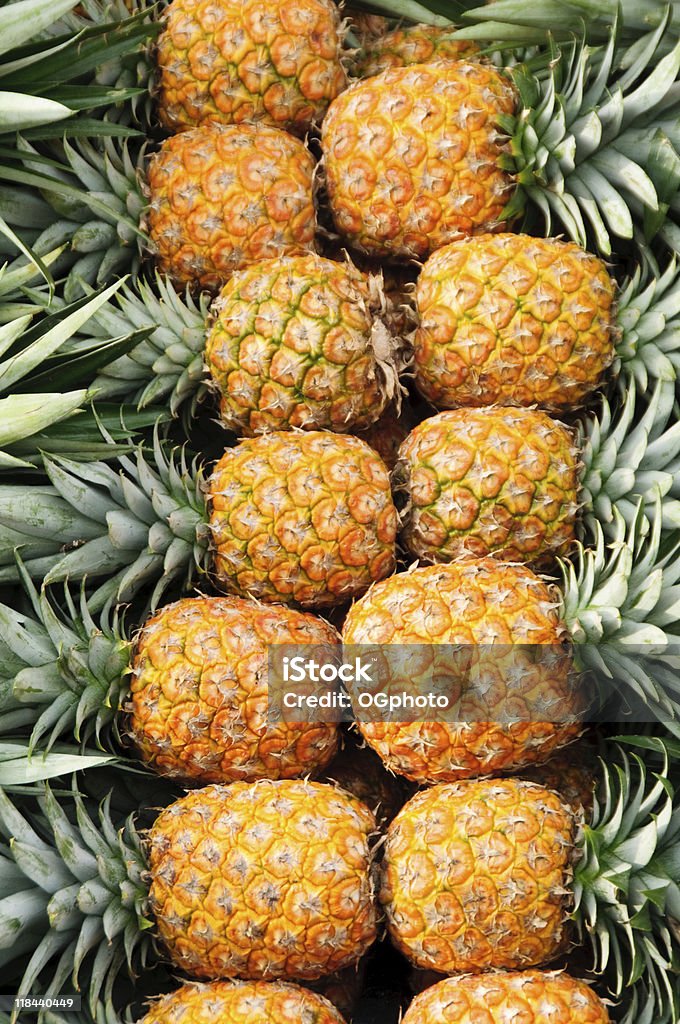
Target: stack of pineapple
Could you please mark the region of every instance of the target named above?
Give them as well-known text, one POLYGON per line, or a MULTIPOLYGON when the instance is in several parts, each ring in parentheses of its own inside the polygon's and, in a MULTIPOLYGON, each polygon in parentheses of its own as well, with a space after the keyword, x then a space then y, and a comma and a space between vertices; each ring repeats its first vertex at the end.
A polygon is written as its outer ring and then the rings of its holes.
POLYGON ((570 4, 455 6, 459 30, 442 4, 381 0, 365 10, 341 10, 330 0, 179 0, 147 6, 143 0, 10 0, 0 7, 0 909, 2 991, 44 1000, 22 1016, 61 1022, 59 996, 81 993, 80 1021, 367 1024, 531 1024, 680 1023, 680 714, 674 645, 680 640, 680 427, 675 392, 680 360, 680 91, 679 14, 652 0, 644 23, 628 5, 570 4), (484 687, 461 697, 460 721, 287 721, 269 714, 268 656, 274 644, 319 645, 335 657, 343 645, 418 645, 426 688, 444 645, 484 687))

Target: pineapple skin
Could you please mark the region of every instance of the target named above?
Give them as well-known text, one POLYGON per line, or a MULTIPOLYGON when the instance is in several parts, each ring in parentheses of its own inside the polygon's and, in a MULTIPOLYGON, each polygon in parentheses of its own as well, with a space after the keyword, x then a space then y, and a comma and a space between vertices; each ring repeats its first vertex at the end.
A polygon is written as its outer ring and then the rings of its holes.
POLYGON ((131 670, 128 730, 142 758, 160 774, 179 779, 188 784, 297 777, 323 768, 334 757, 338 742, 338 729, 334 724, 274 722, 268 718, 267 645, 277 643, 335 645, 340 642, 336 630, 311 614, 275 606, 266 607, 238 598, 186 598, 165 607, 145 623, 136 641, 131 670))
POLYGON ((219 981, 206 984, 187 984, 154 1002, 140 1024, 175 1024, 178 1020, 187 1019, 194 1024, 213 1024, 217 1020, 222 1024, 261 1024, 266 1021, 270 1024, 287 1024, 291 1022, 308 1020, 318 1024, 344 1024, 344 1019, 326 999, 299 986, 281 982, 240 982, 219 981))
POLYGON ((479 47, 470 41, 451 39, 451 33, 456 30, 453 25, 442 28, 425 24, 403 25, 378 37, 366 39, 363 50, 352 66, 353 73, 358 77, 364 78, 376 75, 391 68, 400 67, 440 60, 458 60, 470 57, 479 52, 479 47))
POLYGON ((397 515, 392 501, 388 471, 379 456, 367 444, 355 437, 320 431, 294 433, 280 432, 247 439, 223 453, 208 483, 215 573, 223 590, 267 602, 296 603, 303 607, 321 608, 340 604, 366 591, 372 582, 386 577, 394 570, 397 515))
POLYGON ((314 159, 302 142, 285 132, 262 125, 225 126, 212 123, 166 139, 149 163, 147 181, 149 197, 147 225, 159 272, 169 275, 177 288, 190 287, 217 291, 234 271, 256 261, 313 249, 316 219, 313 195, 314 159))
POLYGON ((374 816, 361 802, 329 785, 297 780, 264 781, 207 787, 185 796, 161 812, 149 834, 150 901, 161 940, 174 964, 194 978, 294 979, 314 980, 357 962, 377 937, 377 915, 372 886, 369 837, 376 829, 374 816))
POLYGON ((327 429, 342 432, 369 427, 381 414, 389 398, 372 343, 372 329, 376 316, 368 277, 348 263, 340 264, 312 254, 256 263, 234 274, 221 292, 215 304, 216 318, 206 341, 206 359, 211 376, 221 395, 221 422, 244 437, 271 430, 302 429, 327 429))
POLYGON ((260 122, 302 134, 323 117, 329 103, 346 86, 346 76, 341 62, 342 34, 338 8, 329 0, 265 0, 222 0, 218 5, 210 0, 173 0, 166 13, 165 26, 157 44, 158 90, 158 112, 162 125, 174 132, 212 121, 228 124, 260 122))
POLYGON ((480 977, 466 976, 442 980, 415 997, 403 1018, 403 1024, 503 1024, 507 1021, 516 1020, 528 1024, 609 1024, 610 1018, 604 1003, 586 983, 563 973, 532 971, 513 972, 493 971, 480 977))
POLYGON ((352 85, 332 102, 323 123, 322 144, 330 206, 338 232, 359 250, 380 257, 411 256, 421 258, 460 235, 484 231, 503 219, 503 212, 513 190, 512 177, 499 166, 506 147, 496 126, 499 115, 511 115, 515 107, 515 90, 509 81, 492 67, 464 61, 437 61, 391 69, 352 85))
POLYGON ((555 793, 525 781, 491 779, 439 785, 417 793, 395 818, 387 833, 380 896, 392 942, 417 966, 446 974, 502 968, 515 970, 547 963, 563 951, 567 938, 566 923, 571 903, 570 884, 576 828, 575 818, 555 793))
MULTIPOLYGON (((360 732, 389 769, 421 784, 441 783, 518 769, 546 760, 557 749, 574 740, 583 730, 577 721, 584 707, 569 655, 560 645, 565 636, 550 588, 529 569, 519 565, 504 565, 490 558, 461 561, 443 566, 420 567, 377 584, 351 607, 343 627, 344 644, 376 644, 464 645, 465 661, 461 675, 460 721, 443 720, 441 715, 428 721, 359 720, 360 732), (552 645, 538 661, 519 645, 552 645), (555 721, 536 721, 536 708, 555 709, 555 721), (469 678, 480 678, 481 686, 465 691, 469 678), (506 721, 511 708, 513 721, 506 721)), ((428 693, 437 674, 426 645, 419 693, 428 693)), ((458 682, 448 667, 452 693, 458 682)))
POLYGON ((488 556, 540 566, 551 565, 553 558, 566 555, 574 542, 578 509, 579 461, 571 432, 542 411, 518 408, 493 407, 444 411, 417 425, 400 447, 396 474, 407 494, 408 504, 401 536, 413 556, 428 562, 446 562, 465 555, 488 556))
POLYGON ((615 325, 615 286, 603 262, 574 243, 505 233, 480 235, 462 239, 441 248, 428 259, 417 281, 416 300, 419 322, 415 337, 415 380, 420 393, 439 408, 499 405, 540 406, 553 412, 579 406, 598 385, 614 357, 615 325))

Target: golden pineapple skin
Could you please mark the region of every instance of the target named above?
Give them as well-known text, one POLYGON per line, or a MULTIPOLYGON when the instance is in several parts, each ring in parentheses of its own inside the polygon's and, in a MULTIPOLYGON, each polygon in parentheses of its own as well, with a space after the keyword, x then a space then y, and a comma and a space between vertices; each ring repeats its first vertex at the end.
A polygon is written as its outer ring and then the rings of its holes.
POLYGON ((225 283, 233 272, 256 261, 313 249, 316 219, 313 195, 314 159, 303 143, 283 131, 262 125, 227 126, 208 124, 166 139, 148 165, 149 205, 147 227, 159 271, 168 275, 176 286, 215 291, 225 283))
POLYGON ((340 17, 336 5, 328 0, 246 0, 173 0, 166 13, 165 25, 157 43, 158 91, 158 112, 162 125, 174 132, 213 121, 228 124, 261 122, 303 135, 324 114, 330 101, 346 86, 346 76, 341 62, 342 40, 340 17))
POLYGON ((400 447, 397 474, 407 496, 408 508, 401 536, 411 553, 426 562, 445 562, 466 555, 478 557, 488 556, 540 566, 550 565, 555 557, 566 555, 574 542, 578 508, 579 464, 571 431, 545 413, 534 409, 492 407, 444 411, 417 425, 400 447))
POLYGON ((415 336, 415 381, 420 392, 438 408, 499 405, 539 406, 552 411, 571 409, 581 404, 598 385, 615 355, 615 287, 603 262, 574 243, 517 234, 482 234, 452 242, 431 255, 419 275, 416 296, 419 324, 415 336))
POLYGON ((511 1020, 527 1024, 610 1024, 610 1018, 605 1005, 588 984, 563 973, 540 971, 494 971, 480 976, 465 976, 442 980, 414 998, 402 1020, 402 1024, 505 1024, 511 1020))
POLYGON ((327 785, 300 780, 262 780, 255 783, 234 783, 229 786, 210 786, 186 795, 161 812, 149 833, 150 899, 160 938, 174 965, 192 977, 206 979, 237 977, 254 980, 317 979, 358 961, 377 936, 376 909, 372 887, 369 837, 375 830, 375 818, 360 801, 327 785))
POLYGON ((235 597, 186 598, 164 608, 147 621, 136 640, 131 667, 129 731, 142 758, 160 774, 180 779, 187 784, 298 777, 323 768, 334 757, 338 741, 338 730, 333 724, 276 722, 268 719, 268 645, 280 643, 334 645, 341 639, 331 626, 311 614, 276 606, 267 607, 235 597))
POLYGON ((549 962, 563 950, 566 939, 565 926, 571 904, 570 885, 576 825, 571 812, 553 792, 524 781, 491 779, 439 785, 415 795, 391 823, 385 845, 380 900, 384 908, 390 937, 399 950, 419 967, 444 973, 477 972, 497 968, 517 970, 549 962))
POLYGON ((344 1019, 328 1000, 299 986, 283 982, 252 981, 248 982, 216 981, 206 984, 196 983, 183 985, 175 991, 156 1000, 139 1024, 177 1024, 181 1019, 195 1024, 283 1024, 345 1024, 344 1019))
MULTIPOLYGON (((353 431, 369 426, 379 417, 389 398, 386 375, 375 347, 380 331, 389 347, 388 328, 379 320, 380 299, 372 293, 372 281, 349 263, 337 263, 314 254, 262 261, 235 273, 222 290, 215 304, 216 318, 206 341, 206 358, 211 377, 221 396, 221 419, 225 425, 243 436, 293 428, 353 431)), ((389 348, 382 357, 389 373, 389 348)))
POLYGON ((332 102, 323 123, 322 145, 330 206, 338 232, 355 248, 375 256, 391 258, 407 256, 422 258, 460 235, 484 231, 501 221, 513 189, 512 178, 499 165, 507 146, 497 128, 497 117, 514 113, 516 92, 508 80, 491 66, 465 61, 437 61, 391 69, 352 85, 332 102))
POLYGON ((362 78, 373 76, 391 68, 442 60, 458 60, 471 57, 479 51, 478 45, 470 41, 450 38, 456 26, 438 27, 425 24, 417 24, 399 27, 376 38, 367 39, 359 56, 352 64, 353 73, 362 78))
POLYGON ((441 714, 424 721, 375 720, 364 714, 357 727, 389 769, 421 784, 445 783, 477 776, 518 770, 541 761, 580 735, 583 700, 572 672, 571 656, 561 646, 566 634, 556 612, 554 596, 548 585, 523 565, 506 565, 489 558, 463 560, 442 566, 421 566, 377 584, 351 607, 343 627, 343 643, 351 645, 423 644, 419 677, 413 667, 412 678, 416 693, 428 693, 436 676, 436 645, 461 645, 465 656, 448 669, 453 694, 455 685, 469 688, 460 695, 460 722, 441 714), (537 659, 531 649, 512 645, 550 645, 537 659), (458 680, 453 676, 459 667, 470 673, 458 680), (547 721, 537 721, 536 709, 544 709, 547 721))
POLYGON ((272 433, 245 440, 225 452, 216 465, 209 482, 210 518, 216 577, 222 590, 268 602, 295 603, 303 607, 322 608, 340 604, 366 591, 373 581, 386 577, 394 570, 397 515, 392 500, 388 470, 378 455, 359 438, 322 431, 272 433))

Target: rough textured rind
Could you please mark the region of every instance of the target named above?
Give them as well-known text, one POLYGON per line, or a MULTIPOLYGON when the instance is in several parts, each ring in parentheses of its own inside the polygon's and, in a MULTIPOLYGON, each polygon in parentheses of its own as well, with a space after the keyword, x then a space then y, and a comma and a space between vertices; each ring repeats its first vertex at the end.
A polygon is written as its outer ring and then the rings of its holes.
POLYGON ((281 982, 241 982, 219 981, 206 984, 187 984, 156 1001, 139 1024, 251 1024, 346 1024, 339 1013, 326 999, 299 986, 281 982))
POLYGON ((368 37, 364 42, 363 48, 352 64, 352 73, 362 78, 373 76, 391 68, 440 60, 457 60, 472 56, 478 52, 478 46, 473 42, 451 38, 456 29, 453 25, 441 28, 425 24, 416 24, 399 27, 376 38, 368 37))
POLYGON ((578 508, 578 460, 572 435, 567 428, 539 410, 492 407, 445 411, 417 425, 400 447, 396 475, 406 493, 407 507, 401 536, 413 555, 428 562, 448 561, 464 555, 485 556, 537 565, 551 565, 553 558, 567 554, 574 541, 578 508))
POLYGON ((235 273, 220 293, 215 305, 216 318, 206 341, 206 359, 211 376, 221 395, 221 420, 228 427, 245 436, 297 427, 347 432, 365 428, 377 420, 397 385, 388 328, 380 322, 380 297, 372 294, 371 281, 350 263, 336 263, 315 254, 260 262, 235 273))
POLYGON ((162 942, 173 963, 193 977, 206 979, 230 977, 257 979, 316 979, 356 962, 376 938, 376 912, 370 875, 369 837, 375 829, 375 818, 362 803, 330 786, 304 781, 265 781, 208 787, 185 796, 161 812, 149 834, 150 901, 162 942))
POLYGON ((330 101, 346 86, 346 77, 340 60, 342 44, 339 12, 332 0, 238 0, 174 0, 167 10, 164 30, 159 38, 156 59, 159 71, 158 110, 161 122, 173 132, 210 121, 227 124, 259 121, 302 134, 316 121, 321 119, 330 101))
POLYGON ((513 1022, 524 1024, 609 1024, 610 1018, 604 1003, 586 983, 562 973, 530 971, 522 972, 504 972, 496 971, 479 977, 467 976, 442 980, 414 998, 403 1019, 403 1024, 507 1024, 513 1022))
POLYGON ((313 193, 314 159, 303 143, 280 130, 262 125, 225 126, 209 124, 166 139, 150 161, 148 171, 149 206, 148 229, 159 271, 169 275, 176 287, 189 285, 215 291, 226 282, 232 272, 253 262, 314 248, 316 221, 313 193))
POLYGON ((374 581, 389 575, 395 567, 396 511, 392 502, 388 472, 381 459, 367 444, 354 437, 318 431, 261 435, 224 452, 209 481, 210 517, 216 574, 222 589, 270 602, 296 603, 308 608, 337 605, 364 592, 374 581))
POLYGON ((501 220, 513 187, 511 177, 499 166, 505 143, 497 127, 498 115, 514 113, 515 90, 508 80, 491 66, 468 62, 439 61, 392 69, 353 85, 333 101, 323 122, 322 142, 330 204, 337 229, 343 238, 362 251, 382 257, 413 256, 421 258, 460 235, 485 231, 501 220))
POLYGON ((196 783, 250 781, 260 778, 293 778, 325 767, 337 749, 337 729, 333 724, 275 722, 268 717, 268 645, 280 643, 334 645, 341 639, 330 625, 310 614, 235 598, 202 597, 185 599, 165 607, 145 624, 135 643, 130 686, 129 729, 142 758, 161 774, 196 783))
POLYGON ((603 262, 574 243, 507 233, 481 235, 459 240, 439 249, 427 261, 419 277, 416 292, 419 325, 415 335, 415 381, 422 394, 439 408, 491 405, 537 405, 550 410, 565 410, 580 405, 597 386, 614 357, 615 330, 614 304, 615 286, 603 262))
POLYGON ((487 780, 435 786, 414 796, 390 825, 385 846, 380 900, 385 910, 391 940, 416 965, 445 973, 482 971, 491 968, 518 969, 548 962, 562 951, 566 938, 565 925, 570 906, 571 863, 574 852, 575 824, 572 814, 553 792, 521 780, 487 780))
POLYGON ((409 681, 418 695, 431 693, 438 671, 434 663, 437 645, 462 645, 453 663, 447 663, 447 685, 460 721, 454 721, 454 713, 431 713, 425 721, 395 721, 391 715, 383 720, 364 714, 358 728, 389 769, 420 783, 448 782, 468 777, 515 770, 547 759, 554 750, 576 738, 582 729, 578 722, 584 706, 568 653, 561 645, 564 635, 551 589, 529 569, 518 565, 503 565, 490 558, 462 561, 443 566, 418 567, 377 584, 351 607, 343 626, 343 642, 351 645, 422 644, 418 666, 409 668, 409 681), (530 645, 548 645, 538 658, 530 645), (538 709, 549 721, 537 721, 538 709))

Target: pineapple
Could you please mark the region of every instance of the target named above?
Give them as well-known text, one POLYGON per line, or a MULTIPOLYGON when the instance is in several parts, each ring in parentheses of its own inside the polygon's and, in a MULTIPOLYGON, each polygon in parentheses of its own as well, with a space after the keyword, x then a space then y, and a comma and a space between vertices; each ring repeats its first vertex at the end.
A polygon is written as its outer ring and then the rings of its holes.
POLYGON ((218 4, 205 0, 173 0, 166 11, 163 31, 158 40, 156 58, 158 70, 158 113, 163 126, 174 132, 211 121, 229 124, 258 121, 301 134, 322 118, 330 101, 344 89, 347 80, 341 61, 342 35, 338 10, 332 0, 301 0, 293 5, 285 0, 223 0, 218 4))
POLYGON ((404 256, 422 258, 461 235, 482 233, 513 222, 520 213, 536 211, 544 220, 547 234, 555 221, 574 240, 585 246, 589 240, 603 255, 611 254, 612 237, 634 239, 636 223, 651 236, 663 226, 665 202, 670 202, 676 185, 667 185, 666 153, 653 133, 674 100, 671 91, 680 63, 680 50, 674 51, 656 67, 652 47, 615 55, 614 38, 602 52, 567 44, 559 51, 545 49, 538 60, 503 71, 471 60, 434 62, 389 69, 351 86, 332 102, 323 123, 322 144, 330 203, 337 230, 355 249, 394 260, 404 256), (616 128, 610 120, 610 105, 617 103, 616 128))
POLYGON ((427 261, 418 279, 417 300, 419 323, 415 339, 415 373, 418 390, 436 406, 445 408, 499 404, 538 405, 553 411, 576 407, 597 387, 615 355, 614 285, 603 262, 573 243, 508 234, 484 234, 454 242, 439 249, 427 261))
POLYGON ((50 582, 108 577, 89 602, 93 612, 101 609, 111 597, 125 602, 151 583, 150 606, 155 607, 162 593, 176 582, 189 586, 196 573, 209 571, 223 591, 268 602, 296 603, 306 608, 331 607, 364 592, 372 582, 394 571, 397 516, 391 497, 388 471, 377 454, 359 438, 320 431, 264 434, 225 451, 206 483, 201 467, 167 456, 157 439, 151 462, 140 445, 134 457, 122 456, 118 471, 101 462, 88 465, 60 459, 44 460, 54 486, 0 486, 0 581, 18 579, 14 550, 20 545, 27 573, 50 582))
MULTIPOLYGON (((415 692, 429 692, 436 674, 444 674, 452 707, 426 721, 405 721, 356 710, 359 730, 389 769, 419 783, 448 782, 466 777, 518 769, 547 759, 555 750, 579 736, 579 720, 584 708, 577 681, 571 676, 571 658, 561 645, 567 634, 558 615, 553 591, 528 568, 481 559, 440 566, 414 568, 376 585, 351 607, 343 627, 343 643, 372 653, 376 646, 417 644, 421 656, 405 670, 415 692), (537 657, 532 645, 548 645, 537 657), (440 664, 435 647, 445 645, 440 664)), ((397 668, 391 683, 396 691, 404 687, 397 668)))
POLYGON ((485 1024, 503 1024, 513 1018, 525 1024, 609 1024, 610 1018, 605 1004, 586 983, 575 979, 564 973, 528 971, 516 972, 494 971, 479 977, 469 975, 440 981, 415 998, 402 1019, 404 1024, 474 1024, 483 1020, 485 1024))
POLYGON ((365 40, 359 53, 352 63, 352 71, 357 77, 364 78, 376 75, 390 68, 406 66, 440 60, 455 60, 471 57, 479 51, 476 44, 458 40, 452 36, 456 26, 446 28, 423 24, 400 26, 378 37, 365 40))
POLYGON ((61 736, 117 748, 122 738, 130 737, 139 756, 158 773, 190 785, 264 778, 289 778, 321 771, 336 753, 338 732, 333 724, 276 721, 268 715, 267 657, 270 643, 311 643, 334 647, 340 640, 334 628, 310 614, 235 598, 204 597, 183 599, 165 607, 145 623, 132 641, 127 639, 118 618, 105 610, 98 622, 90 613, 84 593, 78 609, 65 589, 67 610, 62 611, 46 591, 37 594, 27 578, 23 583, 34 610, 31 617, 0 603, 0 650, 4 667, 0 675, 0 736, 28 735, 30 751, 49 750, 61 736))
MULTIPOLYGON (((13 196, 17 204, 29 202, 44 229, 28 242, 40 252, 68 243, 71 251, 62 259, 68 272, 63 294, 69 302, 87 292, 86 284, 101 285, 115 275, 139 270, 142 254, 153 252, 158 267, 179 288, 218 290, 234 270, 260 259, 313 249, 316 220, 313 192, 314 158, 302 142, 284 131, 264 125, 228 126, 210 123, 165 140, 146 165, 144 150, 133 141, 110 139, 52 143, 47 154, 19 136, 15 151, 7 150, 0 171, 0 180, 24 187, 13 196), (44 203, 24 188, 40 190, 44 203)), ((23 218, 19 219, 19 238, 22 233, 23 218)))
POLYGON ((130 703, 126 706, 130 736, 144 761, 161 774, 200 784, 262 778, 291 778, 320 770, 332 759, 337 746, 337 730, 333 724, 274 722, 268 718, 267 655, 269 645, 278 643, 334 645, 340 641, 334 629, 312 615, 278 607, 264 607, 238 598, 199 598, 182 600, 164 608, 146 623, 136 639, 131 665, 130 703))
MULTIPOLYGON (((495 968, 519 970, 549 962, 562 952, 569 940, 570 918, 582 929, 597 914, 592 940, 603 967, 611 955, 614 976, 633 951, 640 957, 646 945, 645 926, 632 923, 642 898, 614 868, 618 850, 643 858, 651 877, 661 868, 651 848, 644 855, 640 849, 641 806, 645 796, 657 805, 664 783, 651 780, 645 793, 645 774, 628 761, 626 769, 632 776, 620 781, 585 833, 578 833, 572 813, 554 793, 523 780, 477 780, 438 786, 415 795, 389 827, 385 848, 380 896, 392 941, 417 965, 444 973, 475 972, 495 968), (629 803, 625 826, 615 810, 616 800, 630 799, 639 780, 644 788, 629 803), (606 828, 613 830, 605 840, 606 828)), ((616 769, 609 769, 606 782, 610 785, 616 769)), ((662 845, 670 838, 667 832, 660 840, 662 845)), ((612 986, 618 995, 621 983, 612 986)))
POLYGON ((573 433, 540 410, 491 408, 444 411, 416 426, 400 447, 396 472, 409 500, 401 537, 412 554, 429 562, 448 562, 463 555, 486 556, 538 565, 549 564, 551 557, 567 554, 574 543, 579 502, 579 466, 573 433))
MULTIPOLYGON (((594 549, 578 548, 576 562, 561 565, 561 591, 549 586, 526 567, 489 559, 464 559, 447 565, 414 567, 377 584, 351 607, 343 628, 343 640, 369 659, 379 655, 382 645, 419 645, 405 672, 417 695, 431 691, 441 671, 453 706, 426 721, 400 720, 397 712, 381 720, 363 711, 358 729, 390 769, 420 783, 451 782, 471 776, 520 770, 549 758, 553 752, 578 735, 584 711, 617 721, 629 702, 636 720, 674 722, 678 720, 673 653, 677 641, 674 591, 680 575, 680 552, 677 542, 661 551, 660 499, 650 533, 641 509, 628 529, 619 515, 609 555, 600 530, 594 549), (579 672, 590 672, 587 710, 584 691, 569 673, 570 658, 579 672), (561 646, 571 640, 571 651, 561 646)), ((387 664, 387 673, 398 667, 399 646, 387 664)), ((404 689, 404 681, 397 671, 397 689, 404 689)))
MULTIPOLYGON (((646 410, 631 387, 616 419, 604 399, 599 417, 585 416, 577 434, 539 410, 495 407, 453 410, 440 413, 418 424, 401 445, 395 473, 395 487, 403 490, 406 499, 401 536, 410 553, 427 562, 447 562, 465 554, 520 561, 537 566, 551 565, 555 556, 564 556, 572 549, 578 527, 591 538, 600 524, 609 534, 614 524, 612 508, 614 502, 629 521, 635 516, 635 497, 643 496, 648 517, 654 513, 654 491, 657 484, 663 494, 674 491, 673 479, 680 442, 672 410, 673 382, 667 381, 658 385, 646 410)), ((670 493, 663 508, 663 526, 675 530, 680 524, 675 495, 670 493)))
POLYGON ((415 382, 422 395, 439 408, 492 405, 538 405, 550 411, 565 411, 582 404, 603 381, 604 373, 614 360, 645 391, 651 378, 671 378, 677 374, 678 356, 672 297, 680 284, 674 259, 656 281, 649 281, 639 268, 618 293, 603 261, 573 243, 518 234, 481 234, 444 245, 427 260, 418 280, 416 301, 419 323, 415 336, 415 382))
POLYGON ((0 953, 5 964, 31 951, 18 992, 26 995, 41 977, 49 994, 72 989, 80 977, 89 977, 87 996, 92 1006, 126 964, 132 973, 147 962, 156 942, 173 967, 193 979, 314 980, 358 961, 376 938, 376 911, 372 886, 369 841, 376 826, 372 814, 358 800, 330 786, 304 781, 280 780, 207 787, 187 794, 163 810, 149 830, 141 836, 130 819, 118 826, 104 801, 97 814, 81 796, 60 800, 42 785, 39 812, 27 818, 0 790, 0 833, 13 841, 2 846, 3 861, 14 866, 5 888, 0 953))
POLYGON ((314 254, 259 262, 233 274, 215 302, 215 318, 206 340, 206 358, 211 378, 221 398, 221 421, 242 436, 295 427, 353 432, 368 427, 377 420, 390 400, 398 394, 397 344, 379 314, 389 315, 377 278, 364 275, 349 263, 338 264, 314 254))
POLYGON ((313 247, 316 224, 312 188, 314 160, 303 144, 286 133, 263 125, 226 126, 209 124, 167 139, 150 162, 147 175, 149 195, 148 230, 158 269, 169 276, 178 288, 191 285, 215 291, 234 271, 253 262, 313 247))
POLYGON ((327 999, 298 986, 282 982, 214 982, 207 984, 187 984, 154 1002, 139 1024, 173 1024, 178 1018, 187 1017, 194 1024, 212 1024, 217 1019, 222 1024, 287 1024, 294 1022, 314 1024, 344 1024, 343 1018, 327 999))

